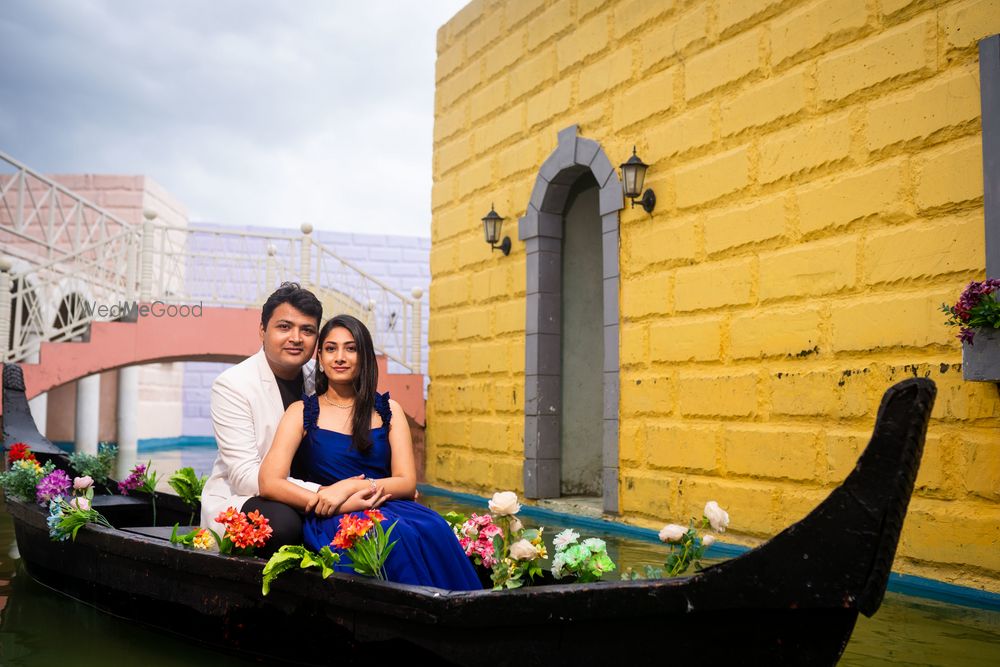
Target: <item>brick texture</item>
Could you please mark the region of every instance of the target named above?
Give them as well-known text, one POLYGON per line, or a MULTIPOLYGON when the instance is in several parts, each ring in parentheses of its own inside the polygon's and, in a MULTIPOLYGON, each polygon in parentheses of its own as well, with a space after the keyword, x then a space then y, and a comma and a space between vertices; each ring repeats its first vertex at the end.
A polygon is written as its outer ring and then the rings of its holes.
MULTIPOLYGON (((607 388, 611 411, 618 391, 618 502, 624 520, 649 526, 694 515, 716 498, 739 516, 739 538, 765 539, 803 516, 851 471, 867 440, 884 389, 907 377, 931 377, 939 387, 926 452, 894 569, 1000 591, 998 466, 994 443, 1000 419, 995 387, 961 380, 961 351, 939 308, 984 275, 982 150, 978 39, 1000 31, 998 0, 695 0, 691 2, 529 0, 473 3, 440 30, 435 111, 430 305, 432 314, 427 442, 428 481, 488 495, 502 482, 522 491, 525 367, 527 274, 539 265, 516 236, 518 220, 539 207, 546 183, 537 184, 542 163, 557 149, 557 132, 575 123, 579 137, 597 142, 604 154, 595 160, 590 141, 577 144, 573 156, 589 163, 602 184, 635 147, 649 166, 645 184, 658 196, 653 214, 629 206, 595 224, 612 240, 603 256, 621 282, 600 296, 617 301, 619 387, 607 388), (488 251, 478 222, 492 201, 507 219, 504 230, 515 241, 509 258, 488 251)), ((601 201, 605 211, 622 201, 612 187, 601 201)))

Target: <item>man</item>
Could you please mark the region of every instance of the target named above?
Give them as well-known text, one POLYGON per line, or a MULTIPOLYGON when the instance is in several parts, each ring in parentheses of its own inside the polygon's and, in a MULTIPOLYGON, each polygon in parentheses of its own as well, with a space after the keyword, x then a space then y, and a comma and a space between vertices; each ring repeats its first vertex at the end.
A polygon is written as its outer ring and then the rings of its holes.
MULTIPOLYGON (((264 551, 265 555, 283 544, 301 544, 302 518, 296 510, 284 504, 258 497, 258 474, 260 465, 271 444, 278 424, 286 408, 305 394, 314 394, 313 358, 322 316, 322 305, 313 293, 294 283, 283 283, 263 304, 259 331, 262 347, 259 352, 222 373, 212 385, 211 414, 219 452, 202 495, 201 525, 211 527, 221 534, 223 527, 213 520, 230 506, 246 512, 258 510, 269 520, 274 532, 264 551)), ((290 481, 313 492, 318 491, 319 485, 290 477, 290 481)))

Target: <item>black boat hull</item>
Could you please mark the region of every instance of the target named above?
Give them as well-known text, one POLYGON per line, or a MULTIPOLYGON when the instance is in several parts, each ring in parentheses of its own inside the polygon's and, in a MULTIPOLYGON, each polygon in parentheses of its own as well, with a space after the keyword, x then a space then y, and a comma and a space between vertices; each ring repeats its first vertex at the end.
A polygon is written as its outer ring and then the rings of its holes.
MULTIPOLYGON (((835 664, 849 640, 858 613, 874 614, 882 600, 916 474, 935 391, 931 381, 914 378, 889 389, 883 399, 872 440, 848 479, 804 519, 748 553, 684 579, 537 586, 500 593, 489 591, 457 592, 387 583, 338 573, 323 581, 314 570, 285 573, 273 586, 269 597, 260 595, 262 560, 184 550, 159 539, 127 530, 87 527, 74 542, 50 542, 43 509, 30 504, 8 501, 21 555, 31 575, 45 584, 118 615, 241 652, 310 664, 346 664, 388 657, 434 656, 435 664, 509 664, 514 665, 615 664, 627 659, 666 664, 689 658, 701 664, 835 664)), ((113 525, 127 529, 126 510, 110 506, 104 511, 113 525)), ((18 397, 9 402, 5 371, 5 416, 9 419, 18 397)))

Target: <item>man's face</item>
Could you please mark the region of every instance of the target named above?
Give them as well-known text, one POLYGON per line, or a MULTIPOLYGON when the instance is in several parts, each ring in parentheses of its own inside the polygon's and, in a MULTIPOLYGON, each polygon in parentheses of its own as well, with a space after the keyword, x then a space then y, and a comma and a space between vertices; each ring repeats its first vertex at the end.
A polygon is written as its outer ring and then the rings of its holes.
POLYGON ((317 339, 317 326, 315 318, 303 313, 288 303, 282 303, 276 307, 265 327, 261 326, 259 333, 268 364, 276 376, 285 379, 293 379, 298 373, 303 365, 313 356, 317 339))

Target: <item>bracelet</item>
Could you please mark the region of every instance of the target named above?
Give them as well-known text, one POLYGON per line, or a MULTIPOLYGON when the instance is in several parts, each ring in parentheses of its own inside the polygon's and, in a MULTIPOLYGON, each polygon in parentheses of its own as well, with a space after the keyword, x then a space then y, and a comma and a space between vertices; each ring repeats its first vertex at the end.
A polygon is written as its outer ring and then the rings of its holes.
POLYGON ((376 481, 372 478, 367 478, 367 480, 370 486, 370 488, 372 492, 376 491, 377 487, 376 481))

